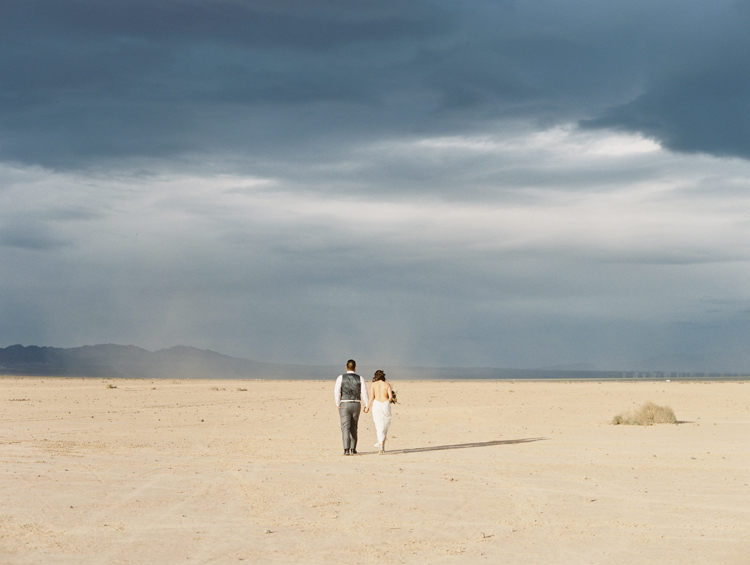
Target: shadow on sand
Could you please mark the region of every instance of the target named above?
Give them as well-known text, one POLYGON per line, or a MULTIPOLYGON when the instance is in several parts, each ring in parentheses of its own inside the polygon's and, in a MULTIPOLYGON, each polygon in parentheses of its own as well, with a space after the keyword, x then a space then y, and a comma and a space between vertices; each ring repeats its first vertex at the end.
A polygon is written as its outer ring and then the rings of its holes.
MULTIPOLYGON (((503 445, 508 445, 526 443, 546 440, 547 438, 539 437, 541 438, 527 438, 511 440, 501 440, 482 442, 468 443, 448 445, 423 447, 418 448, 398 449, 399 450, 386 451, 386 454, 401 454, 427 452, 436 451, 460 449, 484 447, 503 445)), ((371 455, 378 452, 369 452, 367 453, 361 453, 361 455, 371 455)))

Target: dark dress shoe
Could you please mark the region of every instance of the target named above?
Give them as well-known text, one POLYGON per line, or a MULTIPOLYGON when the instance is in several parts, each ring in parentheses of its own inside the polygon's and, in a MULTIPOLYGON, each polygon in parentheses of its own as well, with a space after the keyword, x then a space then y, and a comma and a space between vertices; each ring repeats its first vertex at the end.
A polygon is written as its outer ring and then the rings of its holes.
POLYGON ((358 454, 357 453, 356 449, 352 449, 351 452, 352 455, 358 454))
POLYGON ((343 455, 347 456, 350 455, 350 451, 347 449, 345 449, 343 455))

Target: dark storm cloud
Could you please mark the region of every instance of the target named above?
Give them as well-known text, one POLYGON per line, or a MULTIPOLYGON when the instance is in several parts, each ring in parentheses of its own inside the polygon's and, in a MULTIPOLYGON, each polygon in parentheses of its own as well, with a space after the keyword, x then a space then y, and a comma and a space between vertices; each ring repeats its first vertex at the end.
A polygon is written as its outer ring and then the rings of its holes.
MULTIPOLYGON (((267 145, 271 130, 286 131, 283 115, 275 115, 274 108, 287 112, 290 104, 308 104, 322 101, 368 103, 372 89, 367 62, 341 51, 352 43, 388 44, 403 39, 414 42, 445 29, 448 21, 438 13, 384 12, 365 8, 365 19, 346 9, 343 17, 322 9, 318 15, 295 9, 270 11, 262 5, 234 2, 33 2, 5 3, 0 13, 2 97, 0 124, 7 136, 0 149, 6 157, 61 166, 83 164, 91 158, 138 155, 167 156, 193 151, 211 153, 227 145, 238 151, 267 145)), ((310 127, 328 122, 325 110, 318 109, 310 127)), ((366 55, 372 64, 378 57, 366 55)))
POLYGON ((6 2, 4 12, 6 33, 32 30, 47 36, 68 40, 73 37, 93 39, 109 39, 125 37, 153 40, 173 39, 192 41, 214 40, 254 47, 285 47, 309 49, 325 49, 354 41, 392 39, 399 36, 422 37, 434 33, 436 21, 429 13, 440 6, 417 2, 401 7, 394 3, 334 2, 317 3, 314 9, 295 2, 272 2, 217 0, 202 1, 180 0, 101 2, 90 0, 73 0, 62 2, 54 0, 30 0, 26 2, 6 2))
POLYGON ((497 131, 499 121, 518 117, 541 125, 582 120, 587 127, 619 128, 646 133, 676 150, 750 156, 750 83, 744 64, 750 54, 748 2, 646 2, 623 5, 594 2, 315 2, 286 2, 194 1, 116 2, 30 0, 4 2, 0 8, 0 157, 63 167, 87 166, 102 158, 233 154, 253 158, 282 157, 292 151, 320 158, 357 144, 404 135, 435 135, 497 131))
POLYGON ((630 102, 612 107, 601 116, 583 122, 584 126, 614 128, 643 133, 658 140, 669 149, 685 152, 701 152, 750 158, 750 73, 747 66, 750 53, 750 1, 721 3, 717 9, 706 4, 702 9, 688 8, 687 13, 676 14, 678 25, 672 24, 667 30, 666 38, 654 46, 654 60, 649 69, 644 92, 630 102))
POLYGON ((639 132, 658 140, 669 149, 685 152, 702 152, 746 158, 750 157, 750 103, 750 76, 747 72, 747 63, 746 59, 732 68, 699 70, 667 81, 662 81, 632 103, 609 110, 604 117, 583 122, 585 127, 602 127, 639 132))

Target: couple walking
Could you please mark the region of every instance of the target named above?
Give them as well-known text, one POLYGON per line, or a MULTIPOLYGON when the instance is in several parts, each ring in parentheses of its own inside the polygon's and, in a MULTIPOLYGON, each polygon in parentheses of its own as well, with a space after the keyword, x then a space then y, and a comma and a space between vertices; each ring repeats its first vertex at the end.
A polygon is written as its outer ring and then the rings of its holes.
POLYGON ((385 450, 386 434, 391 422, 391 401, 395 402, 393 390, 385 378, 385 374, 381 369, 375 372, 369 395, 364 378, 355 373, 356 367, 356 362, 350 359, 346 364, 347 372, 337 378, 334 390, 335 402, 339 411, 344 451, 344 455, 356 455, 358 421, 362 402, 365 404, 364 410, 365 414, 371 410, 376 429, 378 442, 374 447, 379 447, 379 454, 383 454, 385 450))

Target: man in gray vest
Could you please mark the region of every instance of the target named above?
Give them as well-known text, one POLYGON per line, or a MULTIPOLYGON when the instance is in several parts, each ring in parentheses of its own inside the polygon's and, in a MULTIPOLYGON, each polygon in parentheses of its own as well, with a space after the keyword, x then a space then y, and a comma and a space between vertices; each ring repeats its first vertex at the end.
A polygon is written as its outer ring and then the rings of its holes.
POLYGON ((336 405, 339 411, 344 451, 344 455, 352 455, 356 454, 358 420, 362 401, 367 407, 368 401, 368 394, 364 379, 355 373, 356 361, 349 359, 346 366, 347 372, 338 376, 335 385, 334 393, 336 405))

